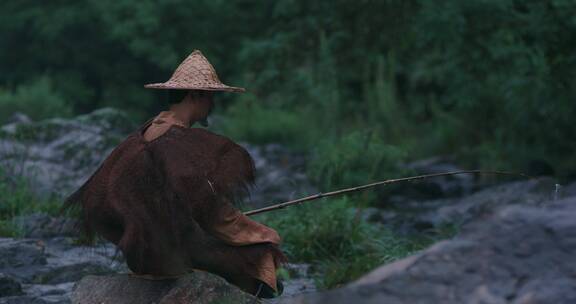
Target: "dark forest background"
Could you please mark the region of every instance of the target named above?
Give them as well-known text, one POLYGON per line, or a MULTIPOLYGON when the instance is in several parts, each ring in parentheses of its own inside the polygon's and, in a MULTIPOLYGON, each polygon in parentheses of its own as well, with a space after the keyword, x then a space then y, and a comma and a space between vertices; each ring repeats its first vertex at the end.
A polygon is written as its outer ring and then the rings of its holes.
POLYGON ((202 50, 226 84, 246 87, 247 93, 240 95, 222 93, 217 96, 217 130, 235 139, 258 143, 281 142, 295 150, 314 151, 309 172, 324 189, 354 185, 400 174, 398 164, 410 160, 439 155, 451 156, 468 168, 520 170, 531 174, 551 174, 567 179, 576 177, 576 133, 573 125, 576 117, 576 3, 572 0, 403 0, 314 1, 294 0, 269 1, 251 0, 223 1, 143 0, 33 1, 0 1, 0 122, 4 122, 16 111, 24 112, 34 119, 75 115, 108 106, 127 110, 137 124, 167 106, 159 92, 142 88, 144 83, 166 81, 178 64, 194 49, 202 50))

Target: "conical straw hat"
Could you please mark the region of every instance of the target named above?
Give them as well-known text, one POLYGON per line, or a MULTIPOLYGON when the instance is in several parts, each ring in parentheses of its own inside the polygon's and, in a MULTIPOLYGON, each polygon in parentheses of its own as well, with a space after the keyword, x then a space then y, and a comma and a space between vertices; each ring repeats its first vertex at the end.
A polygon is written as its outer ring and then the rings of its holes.
POLYGON ((213 67, 199 50, 194 50, 177 68, 169 80, 163 83, 158 83, 148 84, 144 86, 145 88, 160 89, 180 89, 201 90, 216 91, 239 92, 244 92, 245 88, 227 86, 220 81, 213 67))

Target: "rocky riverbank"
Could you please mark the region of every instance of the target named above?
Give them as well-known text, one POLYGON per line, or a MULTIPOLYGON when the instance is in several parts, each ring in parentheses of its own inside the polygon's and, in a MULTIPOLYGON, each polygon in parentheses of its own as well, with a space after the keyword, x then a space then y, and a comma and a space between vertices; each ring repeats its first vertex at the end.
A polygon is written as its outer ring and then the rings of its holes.
POLYGON ((299 297, 281 303, 407 303, 466 303, 563 304, 576 303, 576 220, 576 196, 562 200, 545 202, 540 206, 527 206, 517 205, 504 208, 485 218, 480 218, 465 226, 463 232, 455 239, 441 242, 418 254, 388 265, 384 265, 345 287, 336 290, 299 297))
MULTIPOLYGON (((63 197, 81 185, 120 141, 137 126, 129 123, 123 112, 108 108, 70 119, 52 119, 34 122, 23 115, 16 115, 10 124, 0 127, 0 164, 11 174, 25 176, 37 195, 63 197)), ((70 296, 74 285, 84 276, 115 274, 128 272, 120 254, 109 244, 103 243, 93 247, 78 246, 75 242, 74 220, 37 213, 14 217, 11 223, 17 227, 19 238, 0 238, 0 303, 70 303, 70 296)), ((315 191, 303 172, 305 159, 303 155, 290 152, 278 145, 255 146, 241 143, 253 157, 258 175, 255 188, 246 204, 255 208, 289 199, 315 191)), ((285 296, 315 291, 314 281, 307 274, 307 265, 290 264, 289 270, 291 280, 285 282, 285 296)))
MULTIPOLYGON (((128 277, 129 272, 120 254, 109 244, 103 243, 93 247, 80 246, 74 243, 75 237, 51 237, 42 239, 28 238, 19 239, 11 238, 0 238, 0 304, 37 303, 41 304, 54 303, 60 304, 71 303, 92 303, 94 295, 103 296, 96 303, 182 303, 168 301, 182 294, 177 290, 186 289, 189 293, 187 297, 196 297, 203 300, 198 303, 208 303, 221 295, 223 299, 232 298, 242 298, 249 302, 253 297, 246 295, 234 286, 227 283, 219 277, 203 272, 192 274, 179 280, 153 281, 128 277), (126 298, 126 294, 119 291, 126 291, 122 284, 129 286, 132 293, 145 295, 149 302, 142 302, 140 297, 126 298), (103 284, 101 280, 119 283, 117 284, 103 284), (79 281, 75 294, 72 292, 79 281), (167 296, 168 290, 175 294, 167 296)), ((308 275, 306 264, 289 264, 287 269, 291 278, 285 282, 284 296, 288 297, 316 291, 316 287, 308 275)), ((275 299, 266 302, 275 303, 275 299)))
MULTIPOLYGON (((309 274, 307 265, 290 265, 284 295, 267 303, 503 303, 576 303, 574 274, 576 270, 576 235, 572 218, 576 217, 576 183, 561 187, 551 177, 492 184, 467 175, 431 180, 398 188, 377 207, 362 210, 363 219, 376 225, 385 225, 400 235, 417 234, 446 225, 461 227, 461 232, 453 239, 441 242, 415 255, 378 268, 358 280, 336 290, 318 292, 309 274)), ((248 303, 255 300, 216 276, 204 273, 196 273, 176 281, 156 284, 127 276, 128 271, 120 255, 110 244, 102 243, 94 247, 79 246, 75 240, 74 220, 38 213, 18 216, 11 220, 18 229, 18 238, 0 238, 0 304, 19 303, 89 303, 87 299, 97 297, 107 303, 183 303, 173 299, 193 299, 200 303, 231 298, 248 303), (121 299, 125 290, 134 295, 132 302, 121 299)), ((117 143, 135 126, 128 124, 124 113, 111 109, 103 109, 80 117, 33 122, 22 117, 0 128, 0 164, 14 174, 25 173, 38 193, 64 196, 80 185, 92 172, 117 143)), ((250 207, 258 207, 316 192, 304 173, 305 155, 295 154, 278 145, 256 146, 242 143, 254 158, 258 173, 257 186, 251 198, 250 207)), ((447 158, 435 158, 405 165, 415 172, 425 174, 459 169, 447 158)))
POLYGON ((23 239, 5 238, 0 238, 0 272, 2 276, 0 283, 0 303, 69 303, 69 296, 75 283, 83 277, 90 274, 109 274, 127 270, 111 245, 105 244, 93 248, 75 245, 72 238, 66 237, 51 237, 53 238, 35 239, 27 238, 23 239))

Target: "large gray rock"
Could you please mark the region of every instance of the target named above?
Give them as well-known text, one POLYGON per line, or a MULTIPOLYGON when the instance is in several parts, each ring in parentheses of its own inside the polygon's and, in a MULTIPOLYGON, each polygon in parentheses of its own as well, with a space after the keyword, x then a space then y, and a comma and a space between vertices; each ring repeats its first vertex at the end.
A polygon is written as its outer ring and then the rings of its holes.
MULTIPOLYGON (((310 272, 310 264, 297 264, 287 263, 284 267, 288 274, 288 278, 283 278, 283 292, 281 296, 276 298, 270 299, 266 299, 264 303, 271 303, 269 304, 279 303, 286 299, 295 297, 299 295, 316 292, 317 290, 315 283, 310 272)), ((280 274, 279 277, 283 277, 280 274)))
POLYGON ((558 185, 557 188, 557 194, 554 196, 559 197, 563 197, 576 196, 576 182, 572 182, 565 185, 558 185))
POLYGON ((79 280, 86 275, 91 274, 110 274, 116 272, 109 265, 93 261, 84 261, 86 262, 64 264, 48 265, 48 267, 38 271, 33 278, 33 283, 48 284, 59 284, 69 282, 74 282, 79 280))
POLYGON ((76 220, 65 217, 54 217, 46 214, 38 213, 33 214, 18 216, 12 219, 13 224, 17 227, 20 232, 22 237, 31 238, 46 238, 60 236, 76 236, 77 232, 75 228, 76 220))
POLYGON ((66 195, 81 185, 107 155, 134 127, 125 113, 109 108, 104 108, 88 114, 69 119, 56 118, 35 122, 22 120, 0 127, 0 165, 7 169, 15 176, 23 175, 30 180, 32 188, 39 194, 54 193, 61 195, 66 195))
MULTIPOLYGON (((2 275, 0 274, 0 304, 9 303, 69 303, 73 285, 85 276, 100 274, 125 273, 129 272, 120 253, 109 243, 102 243, 95 247, 89 247, 79 246, 73 243, 72 238, 60 237, 41 240, 34 240, 0 239, 0 272, 7 272, 7 280, 2 280, 2 275), (17 289, 20 290, 19 294, 11 293, 17 289)), ((315 291, 315 285, 308 272, 308 266, 301 264, 289 264, 287 268, 290 274, 290 278, 284 282, 284 292, 282 297, 290 297, 300 294, 315 291)), ((276 299, 267 302, 274 303, 276 299)))
POLYGON ((376 209, 372 208, 365 211, 365 217, 370 221, 383 223, 399 233, 409 234, 439 227, 446 224, 459 226, 478 219, 489 217, 499 209, 513 205, 534 206, 540 206, 554 198, 556 182, 553 178, 544 178, 516 181, 485 188, 470 195, 458 198, 451 198, 431 200, 410 200, 397 205, 391 209, 376 209))
POLYGON ((99 274, 107 274, 128 271, 122 260, 116 260, 119 256, 113 247, 108 244, 101 244, 97 247, 85 247, 74 245, 71 238, 62 237, 42 240, 0 238, 0 271, 7 279, 3 280, 0 274, 0 303, 68 303, 73 284, 86 275, 99 274), (21 290, 22 295, 11 294, 16 289, 21 290))
POLYGON ((300 197, 317 193, 317 189, 313 186, 305 173, 306 154, 292 152, 280 145, 276 144, 270 144, 261 146, 257 146, 246 143, 240 143, 250 154, 254 160, 256 169, 256 181, 254 189, 246 203, 252 207, 264 207, 300 197))
POLYGON ((45 241, 29 239, 0 239, 0 272, 16 277, 20 281, 24 283, 49 284, 56 284, 75 281, 88 274, 106 274, 125 269, 116 265, 111 259, 110 247, 103 256, 104 248, 94 249, 61 244, 61 240, 57 239, 45 241))
POLYGON ((21 112, 15 112, 8 118, 7 122, 9 126, 11 124, 24 123, 28 123, 32 122, 31 118, 27 115, 21 112))
POLYGON ((14 278, 3 273, 0 273, 0 298, 3 297, 18 295, 22 294, 22 287, 20 283, 14 278))
MULTIPOLYGON (((476 176, 469 174, 461 174, 457 175, 445 176, 422 180, 416 183, 409 183, 397 185, 395 189, 391 194, 392 200, 400 203, 408 199, 426 200, 466 195, 477 189, 478 183, 476 176)), ((402 166, 406 170, 416 175, 420 175, 459 171, 465 170, 448 157, 433 157, 411 162, 402 166)))
POLYGON ((473 194, 462 198, 422 202, 430 207, 437 206, 440 208, 429 209, 419 216, 419 221, 428 222, 433 225, 438 225, 444 223, 452 223, 457 222, 464 223, 491 215, 495 210, 512 205, 533 206, 539 206, 550 201, 553 197, 556 181, 551 178, 540 178, 530 180, 520 181, 502 184, 484 189, 473 194))
POLYGON ((22 281, 26 281, 31 280, 35 273, 36 269, 44 267, 47 263, 47 257, 45 251, 45 247, 42 242, 34 240, 26 240, 6 239, 0 238, 0 271, 6 274, 17 278, 22 281))
POLYGON ((78 283, 71 296, 72 303, 83 304, 100 304, 104 303, 125 304, 137 304, 156 303, 160 304, 211 303, 258 303, 257 298, 245 293, 238 288, 228 283, 223 279, 207 272, 196 271, 178 279, 170 280, 150 280, 124 275, 98 276, 87 276, 78 283))
POLYGON ((43 298, 39 298, 31 296, 15 296, 0 298, 0 304, 67 304, 70 302, 64 299, 43 298))
POLYGON ((44 252, 44 246, 41 241, 33 240, 22 240, 7 238, 0 238, 0 268, 6 268, 10 267, 15 268, 31 265, 46 265, 46 256, 44 252))
POLYGON ((441 303, 478 303, 551 304, 576 303, 576 207, 576 196, 537 207, 513 206, 499 211, 489 218, 477 221, 467 226, 458 238, 439 243, 421 253, 379 268, 343 288, 323 293, 305 296, 285 303, 441 303))
POLYGON ((68 282, 64 283, 52 285, 36 284, 24 285, 24 289, 27 297, 32 298, 38 299, 42 299, 48 302, 61 303, 69 303, 70 301, 69 297, 76 282, 68 282))

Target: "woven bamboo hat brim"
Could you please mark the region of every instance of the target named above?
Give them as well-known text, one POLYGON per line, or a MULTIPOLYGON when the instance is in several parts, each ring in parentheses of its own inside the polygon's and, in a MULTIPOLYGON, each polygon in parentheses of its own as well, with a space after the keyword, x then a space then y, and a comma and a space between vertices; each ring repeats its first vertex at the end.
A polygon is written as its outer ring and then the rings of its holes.
POLYGON ((146 84, 144 88, 161 89, 179 89, 200 90, 215 91, 238 92, 245 92, 244 88, 228 86, 222 83, 219 79, 213 67, 199 50, 194 50, 178 67, 168 81, 161 83, 146 84))

